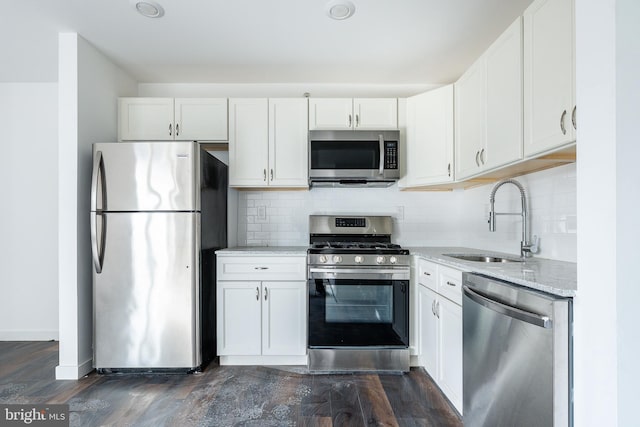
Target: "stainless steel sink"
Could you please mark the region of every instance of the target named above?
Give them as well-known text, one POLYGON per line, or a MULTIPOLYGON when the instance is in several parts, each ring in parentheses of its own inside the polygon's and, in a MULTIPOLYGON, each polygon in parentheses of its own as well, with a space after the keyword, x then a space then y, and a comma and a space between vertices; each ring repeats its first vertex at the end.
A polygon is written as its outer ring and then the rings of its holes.
POLYGON ((475 262, 494 263, 502 263, 519 262, 523 262, 523 259, 519 258, 508 258, 496 256, 484 255, 476 254, 472 255, 468 254, 443 254, 446 256, 462 260, 475 262))

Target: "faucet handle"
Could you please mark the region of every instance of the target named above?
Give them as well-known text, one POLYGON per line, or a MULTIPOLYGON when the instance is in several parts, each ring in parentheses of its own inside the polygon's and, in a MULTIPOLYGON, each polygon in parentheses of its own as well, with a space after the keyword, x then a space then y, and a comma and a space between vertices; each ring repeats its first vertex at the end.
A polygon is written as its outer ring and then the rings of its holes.
POLYGON ((534 235, 531 242, 527 244, 524 244, 522 248, 524 254, 527 255, 535 254, 539 252, 539 239, 537 235, 534 235))

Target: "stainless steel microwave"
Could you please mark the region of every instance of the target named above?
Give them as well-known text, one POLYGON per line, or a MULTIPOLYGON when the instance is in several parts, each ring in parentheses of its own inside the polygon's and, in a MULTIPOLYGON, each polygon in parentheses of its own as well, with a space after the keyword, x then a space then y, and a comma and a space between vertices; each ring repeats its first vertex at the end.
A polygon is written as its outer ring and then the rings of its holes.
POLYGON ((399 180, 399 131, 395 130, 380 131, 326 130, 311 130, 309 134, 309 180, 311 186, 388 186, 399 180))

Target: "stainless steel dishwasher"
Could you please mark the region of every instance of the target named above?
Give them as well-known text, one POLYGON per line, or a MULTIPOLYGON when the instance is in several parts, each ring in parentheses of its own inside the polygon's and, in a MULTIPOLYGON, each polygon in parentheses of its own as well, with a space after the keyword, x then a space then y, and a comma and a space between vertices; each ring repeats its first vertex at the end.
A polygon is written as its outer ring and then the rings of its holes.
POLYGON ((463 409, 465 426, 510 426, 573 426, 571 395, 572 381, 572 346, 571 337, 572 313, 572 300, 536 291, 496 279, 472 273, 463 273, 463 409))

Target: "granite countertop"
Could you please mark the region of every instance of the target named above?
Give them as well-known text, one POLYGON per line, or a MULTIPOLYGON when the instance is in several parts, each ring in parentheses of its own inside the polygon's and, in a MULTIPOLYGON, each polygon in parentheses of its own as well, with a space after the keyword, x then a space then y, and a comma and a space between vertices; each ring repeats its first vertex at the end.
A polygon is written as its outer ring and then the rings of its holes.
POLYGON ((265 256, 306 256, 307 252, 308 246, 273 246, 261 247, 255 246, 253 247, 237 247, 227 248, 216 251, 216 254, 227 255, 242 255, 265 256))
POLYGON ((572 297, 576 295, 577 289, 577 264, 575 263, 532 257, 527 259, 523 262, 499 263, 490 263, 466 261, 450 257, 444 254, 464 254, 468 255, 479 254, 497 256, 508 258, 519 258, 511 254, 461 247, 408 247, 411 254, 420 256, 426 259, 453 267, 461 270, 483 274, 534 289, 565 297, 572 297))

